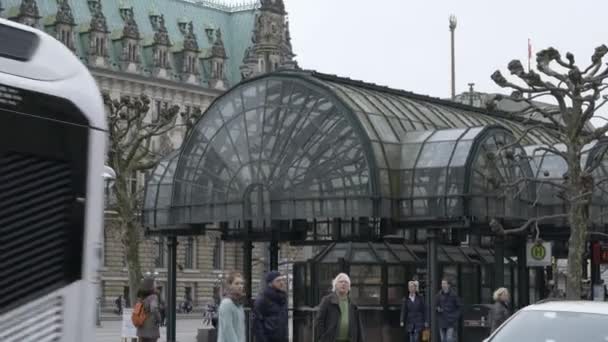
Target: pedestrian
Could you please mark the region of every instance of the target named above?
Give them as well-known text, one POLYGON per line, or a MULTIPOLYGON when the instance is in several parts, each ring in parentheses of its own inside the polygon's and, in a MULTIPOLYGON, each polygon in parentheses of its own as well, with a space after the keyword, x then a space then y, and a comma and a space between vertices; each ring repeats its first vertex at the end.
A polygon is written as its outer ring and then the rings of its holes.
POLYGON ((122 295, 119 295, 115 301, 116 309, 117 316, 118 315, 122 315, 123 311, 123 302, 122 295))
POLYGON ((462 305, 460 299, 451 287, 449 281, 444 279, 441 285, 441 289, 436 300, 436 309, 438 313, 438 321, 440 332, 440 336, 441 342, 456 342, 456 335, 458 324, 460 318, 462 305))
POLYGON ((143 302, 143 306, 146 317, 143 325, 137 328, 137 335, 139 339, 139 342, 156 342, 160 337, 160 317, 158 296, 155 291, 156 287, 154 278, 146 277, 143 281, 140 289, 138 292, 138 300, 143 302))
POLYGON ((277 271, 271 271, 266 275, 265 280, 266 286, 258 296, 255 301, 253 314, 254 324, 253 328, 256 342, 289 342, 288 321, 288 307, 286 283, 286 279, 277 271))
POLYGON ((159 300, 159 305, 160 321, 160 325, 161 327, 165 326, 166 311, 166 307, 164 299, 162 297, 162 289, 163 288, 159 287, 156 289, 159 300))
POLYGON ((423 297, 418 294, 415 281, 410 281, 408 284, 408 290, 409 294, 408 297, 403 298, 401 309, 400 323, 401 327, 405 327, 410 342, 420 342, 421 333, 424 328, 428 327, 428 323, 426 320, 426 305, 423 297))
POLYGON ((323 298, 320 303, 316 323, 317 328, 315 342, 361 342, 365 341, 363 329, 359 315, 359 311, 356 305, 352 301, 349 296, 351 284, 349 276, 345 273, 341 273, 336 276, 332 283, 332 292, 323 298))
POLYGON ((244 282, 241 273, 232 273, 227 278, 226 283, 227 289, 225 295, 220 304, 219 310, 218 321, 219 326, 218 333, 217 342, 246 342, 245 327, 245 316, 243 307, 244 295, 244 282))
POLYGON ((511 315, 511 311, 509 305, 510 298, 509 291, 503 287, 498 289, 494 293, 493 298, 495 302, 490 312, 490 320, 491 332, 493 332, 501 326, 511 315))

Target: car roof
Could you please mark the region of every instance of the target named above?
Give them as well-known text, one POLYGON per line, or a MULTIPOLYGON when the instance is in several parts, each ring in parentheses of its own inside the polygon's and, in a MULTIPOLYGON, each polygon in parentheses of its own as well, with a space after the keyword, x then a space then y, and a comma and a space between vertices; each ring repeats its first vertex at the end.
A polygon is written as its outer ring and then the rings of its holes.
POLYGON ((521 310, 526 311, 550 311, 569 312, 586 313, 608 315, 608 302, 582 301, 549 301, 544 303, 534 304, 526 307, 521 310))

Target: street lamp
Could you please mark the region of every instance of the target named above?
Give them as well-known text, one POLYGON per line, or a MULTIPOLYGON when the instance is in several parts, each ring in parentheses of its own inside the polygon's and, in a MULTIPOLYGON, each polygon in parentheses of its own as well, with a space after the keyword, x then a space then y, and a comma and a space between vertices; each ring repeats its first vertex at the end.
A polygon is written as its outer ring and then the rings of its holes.
MULTIPOLYGON (((105 197, 109 196, 109 189, 113 184, 116 177, 115 171, 110 167, 106 165, 102 173, 102 177, 104 181, 105 189, 105 197)), ((97 298, 96 325, 101 328, 101 314, 102 298, 101 277, 100 272, 98 269, 97 279, 98 277, 97 298)), ((101 232, 100 243, 98 247, 98 251, 97 255, 98 259, 98 264, 103 264, 104 240, 104 233, 105 225, 101 232)), ((104 203, 104 207, 107 202, 107 198, 105 198, 104 203)))
POLYGON ((457 26, 457 19, 455 15, 450 15, 449 20, 449 27, 451 34, 451 95, 453 101, 456 95, 455 86, 455 30, 457 26))

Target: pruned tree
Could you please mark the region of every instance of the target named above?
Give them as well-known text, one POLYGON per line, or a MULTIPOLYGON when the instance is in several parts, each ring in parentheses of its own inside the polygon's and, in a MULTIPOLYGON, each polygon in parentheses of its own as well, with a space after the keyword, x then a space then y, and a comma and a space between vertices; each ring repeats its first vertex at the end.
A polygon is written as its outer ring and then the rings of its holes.
POLYGON ((129 280, 130 298, 135 299, 142 277, 142 270, 140 261, 139 250, 143 236, 140 218, 143 196, 143 188, 133 187, 133 179, 138 174, 152 169, 167 152, 167 148, 152 150, 152 142, 156 139, 167 138, 167 134, 181 126, 185 126, 185 135, 187 135, 197 119, 201 116, 201 112, 198 108, 180 113, 180 107, 176 105, 160 109, 156 116, 150 115, 150 100, 145 94, 137 97, 124 96, 114 100, 109 94, 105 93, 103 97, 108 117, 109 135, 109 146, 108 163, 116 171, 116 178, 113 187, 113 192, 115 196, 115 208, 117 221, 116 232, 119 237, 125 254, 129 280), (179 115, 183 119, 178 122, 179 115))
MULTIPOLYGON (((499 234, 517 234, 531 231, 544 222, 557 219, 565 220, 570 229, 568 259, 567 298, 572 299, 581 299, 582 267, 590 222, 590 205, 594 189, 607 179, 594 179, 594 171, 598 164, 588 167, 581 163, 587 146, 602 140, 608 131, 608 122, 597 113, 608 101, 603 93, 608 87, 608 69, 602 61, 608 52, 608 47, 603 45, 596 48, 589 65, 583 69, 579 68, 572 53, 566 53, 565 60, 555 48, 549 48, 538 52, 536 58, 538 72, 534 70, 526 71, 519 60, 513 60, 508 65, 508 69, 515 80, 510 82, 497 70, 492 76, 493 81, 500 86, 512 89, 511 99, 526 104, 521 113, 530 118, 534 117, 542 119, 547 124, 539 124, 530 120, 524 135, 539 130, 553 138, 555 143, 537 147, 535 153, 542 155, 540 168, 546 155, 556 156, 564 160, 568 168, 565 173, 552 179, 535 179, 536 188, 547 185, 559 191, 561 199, 564 203, 565 212, 544 216, 532 217, 520 227, 512 229, 504 229, 495 219, 492 223, 492 229, 499 234), (597 128, 590 124, 592 120, 604 120, 597 128), (545 97, 550 100, 541 102, 545 97)), ((522 134, 517 140, 520 142, 525 138, 522 134)))

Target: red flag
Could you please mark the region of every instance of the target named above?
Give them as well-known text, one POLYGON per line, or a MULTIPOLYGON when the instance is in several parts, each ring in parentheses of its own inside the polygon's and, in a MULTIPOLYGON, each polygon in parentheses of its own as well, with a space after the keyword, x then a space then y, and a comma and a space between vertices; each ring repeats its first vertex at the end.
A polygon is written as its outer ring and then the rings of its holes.
POLYGON ((528 58, 531 59, 532 57, 532 50, 531 39, 528 39, 528 58))

